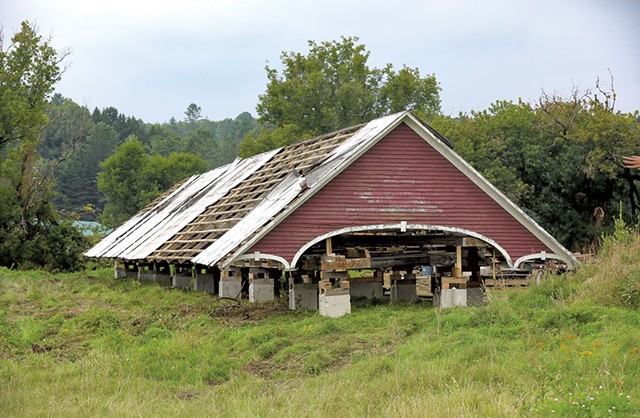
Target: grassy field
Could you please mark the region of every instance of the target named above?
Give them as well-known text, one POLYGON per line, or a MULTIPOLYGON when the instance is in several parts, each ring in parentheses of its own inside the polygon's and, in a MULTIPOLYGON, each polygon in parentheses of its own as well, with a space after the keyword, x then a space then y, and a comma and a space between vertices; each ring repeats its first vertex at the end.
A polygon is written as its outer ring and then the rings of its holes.
POLYGON ((338 319, 326 319, 313 312, 290 312, 284 302, 254 306, 216 300, 213 296, 112 279, 110 269, 68 275, 0 270, 0 416, 471 416, 635 416, 640 415, 640 239, 634 234, 619 234, 617 239, 608 239, 597 261, 573 275, 546 278, 543 284, 526 290, 492 292, 487 307, 440 310, 424 304, 356 304, 351 315, 338 319))

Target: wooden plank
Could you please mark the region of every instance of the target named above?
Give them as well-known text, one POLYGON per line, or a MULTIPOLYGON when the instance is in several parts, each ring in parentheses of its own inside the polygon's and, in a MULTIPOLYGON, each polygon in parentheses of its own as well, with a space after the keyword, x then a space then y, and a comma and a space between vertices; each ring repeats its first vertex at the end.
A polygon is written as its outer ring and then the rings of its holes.
POLYGON ((514 278, 505 279, 484 279, 484 283, 486 287, 504 288, 511 287, 527 287, 530 283, 530 279, 514 278))
POLYGON ((343 256, 339 256, 334 259, 326 260, 321 260, 321 269, 327 271, 346 271, 350 270, 371 269, 371 259, 369 258, 348 259, 343 256))

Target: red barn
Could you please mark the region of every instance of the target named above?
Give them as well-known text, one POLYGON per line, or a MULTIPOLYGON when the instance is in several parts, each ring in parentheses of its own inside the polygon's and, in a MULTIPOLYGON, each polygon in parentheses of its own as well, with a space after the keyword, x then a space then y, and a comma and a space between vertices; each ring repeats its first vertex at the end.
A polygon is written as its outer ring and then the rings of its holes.
POLYGON ((516 268, 533 259, 557 259, 571 269, 578 263, 572 254, 453 151, 450 143, 433 129, 408 112, 402 112, 246 159, 239 159, 228 165, 188 179, 148 206, 85 254, 91 257, 110 257, 121 261, 140 274, 157 274, 162 270, 173 275, 173 285, 179 285, 179 275, 189 276, 189 270, 196 270, 196 288, 225 292, 226 282, 233 281, 235 269, 250 268, 249 281, 257 287, 260 280, 273 280, 273 269, 287 270, 291 279, 303 277, 308 283, 320 279, 321 293, 345 280, 347 270, 367 268, 409 272, 402 275, 411 279, 412 269, 432 265, 453 283, 477 280, 479 266, 500 263, 505 267, 516 268))

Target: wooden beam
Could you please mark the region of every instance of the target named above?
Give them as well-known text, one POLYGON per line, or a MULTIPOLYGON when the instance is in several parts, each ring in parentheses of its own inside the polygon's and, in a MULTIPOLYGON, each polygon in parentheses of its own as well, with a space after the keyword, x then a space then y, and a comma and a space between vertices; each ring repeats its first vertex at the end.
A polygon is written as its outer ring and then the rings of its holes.
MULTIPOLYGON (((430 264, 431 260, 430 256, 426 254, 412 254, 410 255, 399 255, 387 257, 357 258, 348 258, 339 255, 323 256, 320 263, 320 269, 326 271, 340 271, 384 268, 388 267, 416 265, 425 265, 430 264)), ((313 262, 309 262, 305 267, 317 267, 313 262)))
POLYGON ((331 272, 341 272, 349 270, 367 269, 371 268, 371 258, 360 258, 348 259, 343 256, 331 255, 333 256, 323 256, 321 262, 321 270, 331 272))
POLYGON ((462 247, 463 246, 460 245, 456 246, 456 260, 454 268, 452 270, 452 277, 454 277, 458 278, 463 276, 462 273, 462 247))

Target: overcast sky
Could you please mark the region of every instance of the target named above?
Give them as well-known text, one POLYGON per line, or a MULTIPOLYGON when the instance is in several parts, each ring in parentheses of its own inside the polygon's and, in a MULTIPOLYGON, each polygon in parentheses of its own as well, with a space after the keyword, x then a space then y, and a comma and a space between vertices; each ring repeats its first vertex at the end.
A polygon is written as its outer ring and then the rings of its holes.
POLYGON ((370 66, 381 67, 388 62, 399 68, 404 64, 418 68, 422 74, 434 74, 441 85, 442 111, 447 114, 484 109, 495 100, 536 100, 542 91, 567 95, 573 86, 584 89, 593 87, 597 76, 608 87, 610 68, 618 96, 617 109, 626 112, 640 109, 640 0, 484 0, 385 0, 210 0, 106 0, 0 0, 0 19, 6 39, 14 33, 23 19, 36 22, 42 34, 54 34, 54 47, 72 49, 71 65, 58 86, 59 93, 91 108, 113 106, 123 113, 151 122, 163 122, 172 117, 182 119, 189 103, 197 103, 208 118, 215 120, 236 116, 244 110, 256 115, 255 106, 266 85, 265 63, 278 67, 281 51, 307 52, 307 40, 324 41, 337 40, 342 36, 357 36, 370 52, 370 66))

